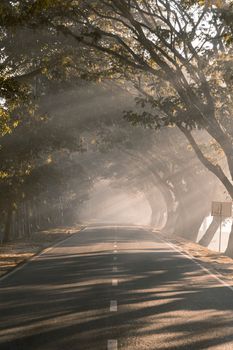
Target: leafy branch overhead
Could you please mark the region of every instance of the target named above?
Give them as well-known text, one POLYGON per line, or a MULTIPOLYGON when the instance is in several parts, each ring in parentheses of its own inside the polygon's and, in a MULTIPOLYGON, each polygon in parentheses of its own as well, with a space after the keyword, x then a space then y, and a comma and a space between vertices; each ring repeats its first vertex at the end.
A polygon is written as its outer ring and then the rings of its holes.
MULTIPOLYGON (((232 17, 232 5, 219 0, 212 1, 184 0, 106 0, 102 1, 78 0, 33 0, 11 1, 3 0, 0 5, 1 49, 0 79, 1 107, 2 160, 4 165, 9 166, 6 159, 7 137, 11 133, 17 136, 21 129, 37 129, 36 135, 41 133, 48 142, 43 149, 37 141, 38 149, 31 150, 32 162, 37 162, 39 153, 45 157, 51 149, 73 148, 80 149, 72 132, 65 135, 62 144, 60 136, 62 123, 53 129, 50 114, 39 105, 45 96, 58 91, 62 93, 69 84, 83 85, 83 80, 100 82, 108 88, 114 84, 135 97, 135 107, 125 111, 125 118, 133 124, 161 130, 165 127, 175 127, 181 131, 191 145, 199 160, 218 177, 233 199, 233 165, 232 90, 233 86, 232 17), (195 138, 195 131, 203 130, 225 157, 228 169, 209 158, 195 138), (48 127, 51 137, 42 132, 48 127)), ((102 108, 101 112, 104 119, 108 113, 102 108)), ((109 135, 106 144, 112 143, 109 135)))

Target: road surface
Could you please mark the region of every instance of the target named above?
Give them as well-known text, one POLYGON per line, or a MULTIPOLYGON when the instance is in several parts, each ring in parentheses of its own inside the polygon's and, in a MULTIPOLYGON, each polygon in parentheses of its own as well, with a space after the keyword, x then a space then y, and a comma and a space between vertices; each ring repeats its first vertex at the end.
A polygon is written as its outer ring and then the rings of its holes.
POLYGON ((64 242, 38 257, 16 272, 0 282, 0 350, 6 350, 105 350, 188 349, 233 349, 233 291, 223 285, 215 278, 204 271, 194 262, 175 250, 165 242, 161 241, 155 234, 143 228, 131 227, 90 227, 74 235, 64 242))

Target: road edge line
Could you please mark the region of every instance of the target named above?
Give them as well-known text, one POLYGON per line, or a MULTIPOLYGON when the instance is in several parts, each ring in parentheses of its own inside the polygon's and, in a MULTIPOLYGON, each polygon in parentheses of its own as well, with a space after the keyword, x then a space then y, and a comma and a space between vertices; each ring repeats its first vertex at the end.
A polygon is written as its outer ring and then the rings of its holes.
POLYGON ((185 252, 183 251, 176 245, 175 244, 165 240, 158 236, 156 236, 156 234, 152 232, 153 236, 155 236, 162 242, 168 245, 168 246, 182 255, 193 262, 194 263, 199 266, 199 268, 216 280, 221 284, 232 291, 233 293, 233 286, 232 286, 226 282, 221 278, 220 277, 224 277, 216 272, 213 272, 209 269, 201 264, 196 258, 189 253, 185 251, 185 252), (218 275, 220 276, 219 278, 218 275))
POLYGON ((84 230, 87 227, 82 227, 81 229, 69 235, 69 237, 67 237, 39 251, 34 254, 29 258, 24 261, 21 262, 14 267, 8 272, 7 271, 4 275, 0 276, 0 283, 9 277, 25 267, 32 261, 36 260, 36 259, 44 254, 45 254, 54 248, 58 246, 66 241, 70 239, 76 234, 84 230))

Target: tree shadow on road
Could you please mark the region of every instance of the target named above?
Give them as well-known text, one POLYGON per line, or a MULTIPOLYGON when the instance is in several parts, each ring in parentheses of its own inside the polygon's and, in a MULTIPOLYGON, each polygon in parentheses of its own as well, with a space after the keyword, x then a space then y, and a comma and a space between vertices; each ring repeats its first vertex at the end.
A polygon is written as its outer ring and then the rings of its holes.
MULTIPOLYGON (((0 350, 18 350, 89 349, 98 350, 106 349, 107 339, 119 339, 119 349, 164 349, 222 349, 231 342, 233 347, 233 321, 232 317, 233 305, 232 291, 225 287, 199 269, 196 264, 158 242, 150 247, 151 237, 147 231, 144 236, 138 230, 133 237, 139 241, 139 247, 117 252, 117 263, 113 261, 113 250, 102 250, 73 255, 61 253, 56 256, 51 253, 33 261, 28 266, 1 284, 0 299, 0 350), (109 301, 117 299, 119 308, 117 313, 109 312, 109 301), (120 284, 116 287, 111 285, 112 278, 118 278, 120 284), (114 264, 118 267, 117 273, 112 270, 114 264), (149 246, 142 246, 147 239, 149 246)), ((118 242, 125 243, 132 242, 132 231, 124 233, 118 232, 118 242)), ((99 232, 99 240, 105 242, 107 232, 99 232)))

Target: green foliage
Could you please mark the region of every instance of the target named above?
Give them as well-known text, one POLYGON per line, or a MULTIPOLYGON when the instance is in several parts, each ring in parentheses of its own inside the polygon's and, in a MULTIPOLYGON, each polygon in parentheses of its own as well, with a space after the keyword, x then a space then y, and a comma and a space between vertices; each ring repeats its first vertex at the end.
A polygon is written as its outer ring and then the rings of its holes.
MULTIPOLYGON (((4 181, 13 193, 12 188, 19 188, 18 193, 26 178, 31 187, 40 177, 40 158, 45 159, 54 151, 66 148, 70 150, 80 149, 77 140, 71 130, 65 135, 63 131, 62 125, 50 123, 50 119, 38 108, 38 100, 50 91, 62 89, 62 83, 82 79, 98 81, 109 79, 139 92, 140 96, 136 101, 136 109, 126 112, 126 119, 134 124, 139 124, 151 128, 160 129, 166 126, 182 126, 189 130, 204 128, 225 148, 225 137, 233 140, 229 126, 232 122, 230 112, 232 108, 231 94, 232 96, 231 63, 221 57, 221 50, 226 50, 226 56, 232 48, 226 46, 223 37, 230 46, 231 15, 220 8, 218 0, 213 5, 208 1, 137 1, 135 7, 127 1, 85 1, 44 0, 24 1, 2 1, 0 5, 0 20, 2 45, 0 75, 0 93, 4 102, 0 127, 2 135, 0 157, 2 161, 2 172, 7 175, 4 181), (223 83, 227 85, 227 95, 224 91, 225 87, 223 83), (214 76, 214 71, 219 73, 218 77, 214 76), (223 29, 218 33, 220 24, 223 29), (20 134, 22 129, 25 140, 20 134)), ((45 173, 55 179, 56 175, 55 168, 44 166, 45 173)), ((119 133, 114 142, 122 142, 123 135, 119 133)), ((106 140, 105 146, 109 147, 111 140, 106 140)), ((224 149, 225 153, 229 155, 229 150, 224 149)))
POLYGON ((226 7, 220 8, 217 13, 220 17, 226 26, 224 34, 224 39, 229 47, 230 46, 231 46, 233 42, 233 2, 226 7))

